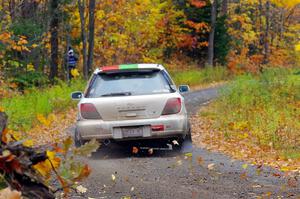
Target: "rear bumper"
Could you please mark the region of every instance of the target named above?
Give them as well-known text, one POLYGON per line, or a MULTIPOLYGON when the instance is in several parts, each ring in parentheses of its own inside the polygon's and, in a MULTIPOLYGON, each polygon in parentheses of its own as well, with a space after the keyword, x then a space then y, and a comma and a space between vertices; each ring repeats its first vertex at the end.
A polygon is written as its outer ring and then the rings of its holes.
POLYGON ((85 120, 77 121, 76 127, 78 132, 83 140, 97 139, 102 140, 108 139, 121 140, 129 140, 146 139, 165 138, 174 137, 182 135, 186 135, 188 131, 188 120, 186 115, 182 114, 175 114, 177 115, 162 116, 158 118, 152 119, 131 120, 117 121, 90 120, 85 120), (134 137, 128 138, 123 136, 120 130, 122 126, 123 127, 132 127, 135 126, 147 126, 149 130, 144 132, 142 137, 134 137), (150 127, 154 125, 164 125, 164 131, 152 131, 150 127))

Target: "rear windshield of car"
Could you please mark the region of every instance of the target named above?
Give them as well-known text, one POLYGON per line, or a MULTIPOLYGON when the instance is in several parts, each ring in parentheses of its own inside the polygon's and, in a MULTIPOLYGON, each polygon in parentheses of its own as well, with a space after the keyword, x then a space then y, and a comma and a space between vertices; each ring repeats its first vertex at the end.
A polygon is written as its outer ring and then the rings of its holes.
POLYGON ((140 72, 111 73, 113 74, 101 73, 95 76, 91 83, 90 87, 88 90, 86 97, 91 98, 103 97, 112 96, 123 96, 138 95, 157 94, 168 93, 172 92, 172 89, 167 81, 161 71, 147 71, 143 72, 139 71, 140 72))

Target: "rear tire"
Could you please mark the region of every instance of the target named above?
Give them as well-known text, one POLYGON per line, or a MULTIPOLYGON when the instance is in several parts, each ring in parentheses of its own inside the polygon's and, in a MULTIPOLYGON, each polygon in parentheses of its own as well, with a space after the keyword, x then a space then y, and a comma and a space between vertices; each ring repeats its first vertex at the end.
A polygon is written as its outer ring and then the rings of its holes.
POLYGON ((187 135, 186 134, 185 140, 192 141, 191 129, 189 128, 187 135))
POLYGON ((81 147, 84 143, 82 140, 80 135, 76 127, 74 134, 74 144, 76 148, 77 148, 81 147))

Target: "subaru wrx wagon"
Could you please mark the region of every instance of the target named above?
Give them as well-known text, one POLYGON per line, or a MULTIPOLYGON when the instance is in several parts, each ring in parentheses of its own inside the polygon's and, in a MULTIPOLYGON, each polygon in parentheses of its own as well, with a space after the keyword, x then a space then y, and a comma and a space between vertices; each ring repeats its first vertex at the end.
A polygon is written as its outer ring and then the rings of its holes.
POLYGON ((88 140, 95 139, 105 142, 113 140, 117 141, 155 139, 175 139, 179 142, 183 141, 186 137, 190 137, 190 128, 186 109, 182 93, 189 90, 188 85, 181 85, 178 90, 169 74, 163 66, 158 64, 130 64, 126 65, 105 66, 95 70, 84 93, 80 92, 76 92, 72 93, 72 98, 79 100, 78 107, 78 115, 74 137, 77 147, 88 140))

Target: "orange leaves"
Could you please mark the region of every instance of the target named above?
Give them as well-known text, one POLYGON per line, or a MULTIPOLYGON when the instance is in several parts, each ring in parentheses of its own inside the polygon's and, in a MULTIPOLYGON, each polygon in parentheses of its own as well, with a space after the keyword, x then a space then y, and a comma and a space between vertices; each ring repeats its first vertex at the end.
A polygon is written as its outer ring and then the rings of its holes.
POLYGON ((208 32, 210 29, 207 23, 203 22, 197 23, 190 20, 186 20, 188 21, 185 21, 185 24, 190 27, 194 29, 195 29, 195 30, 198 34, 199 32, 204 33, 208 32))
POLYGON ((81 170, 81 171, 77 177, 73 179, 76 181, 79 181, 90 175, 91 171, 91 168, 87 165, 85 165, 81 170))
POLYGON ((5 43, 7 43, 11 38, 11 33, 7 32, 4 32, 0 34, 0 42, 5 43))
POLYGON ((177 47, 182 48, 195 48, 197 44, 197 38, 192 36, 188 34, 183 34, 179 36, 179 38, 180 42, 177 45, 177 47))
POLYGON ((201 8, 207 5, 206 2, 207 1, 199 0, 190 0, 190 4, 198 8, 201 8))

